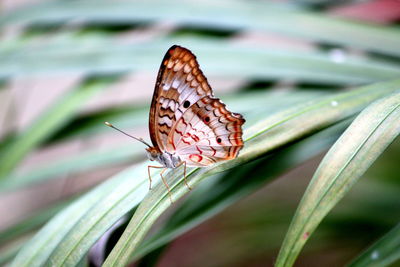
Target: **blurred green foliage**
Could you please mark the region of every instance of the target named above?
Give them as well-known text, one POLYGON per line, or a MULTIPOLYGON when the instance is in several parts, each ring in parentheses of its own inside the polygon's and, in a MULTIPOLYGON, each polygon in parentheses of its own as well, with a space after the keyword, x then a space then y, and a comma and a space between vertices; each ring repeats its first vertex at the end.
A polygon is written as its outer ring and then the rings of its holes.
MULTIPOLYGON (((399 194, 398 167, 400 104, 399 95, 400 83, 400 30, 397 25, 379 25, 330 16, 331 6, 347 6, 344 2, 316 1, 286 2, 229 0, 217 1, 172 0, 166 1, 59 0, 39 3, 4 13, 0 18, 0 27, 15 34, 4 34, 0 47, 0 77, 4 93, 15 79, 66 76, 79 76, 79 82, 21 131, 11 128, 0 141, 0 193, 9 194, 58 179, 66 174, 72 177, 102 169, 119 167, 120 172, 87 192, 79 192, 75 199, 60 201, 33 213, 0 233, 0 263, 15 266, 86 266, 90 248, 100 239, 106 243, 108 256, 104 266, 121 266, 134 260, 141 266, 172 264, 178 258, 181 266, 291 266, 297 258, 298 266, 342 265, 351 262, 351 266, 385 266, 396 263, 400 259, 398 221, 399 194), (245 146, 237 159, 206 168, 189 170, 189 183, 196 188, 171 208, 166 190, 160 182, 149 193, 143 147, 139 143, 121 147, 112 145, 102 151, 96 147, 67 158, 61 157, 29 169, 20 168, 27 157, 42 149, 78 140, 87 141, 106 132, 103 121, 112 121, 122 128, 147 126, 148 100, 141 99, 132 105, 105 107, 88 113, 81 110, 89 100, 99 96, 132 72, 150 72, 156 74, 162 55, 173 43, 185 46, 195 53, 206 76, 228 81, 233 77, 241 81, 228 93, 216 93, 231 109, 245 115, 245 146), (108 239, 101 236, 126 213, 130 219, 120 229, 123 235, 108 239), (331 149, 319 166, 321 154, 331 149), (295 210, 304 192, 303 199, 294 217, 295 210), (310 235, 324 218, 315 235, 310 235), (349 193, 351 186, 362 177, 349 193), (310 238, 302 254, 301 249, 310 238), (307 190, 306 185, 314 177, 307 190)), ((183 184, 182 169, 169 171, 167 177, 176 201, 188 193, 183 184)), ((132 84, 132 90, 145 90, 132 84)))

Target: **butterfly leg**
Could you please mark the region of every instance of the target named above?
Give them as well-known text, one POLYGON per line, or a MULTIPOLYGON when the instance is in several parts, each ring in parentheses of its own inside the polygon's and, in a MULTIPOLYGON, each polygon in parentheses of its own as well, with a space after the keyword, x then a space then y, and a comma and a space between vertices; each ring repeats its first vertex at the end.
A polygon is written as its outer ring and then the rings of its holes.
POLYGON ((150 166, 149 164, 148 169, 149 183, 149 190, 151 190, 152 181, 150 172, 150 168, 165 168, 162 166, 150 166))
POLYGON ((188 189, 191 190, 193 189, 189 186, 189 185, 187 181, 186 174, 186 163, 187 162, 183 161, 177 166, 179 167, 180 165, 184 165, 184 182, 188 189))
POLYGON ((168 194, 170 199, 170 202, 173 203, 171 193, 170 188, 165 179, 163 175, 163 174, 167 169, 168 168, 164 168, 161 172, 160 175, 164 184, 168 190, 168 194))

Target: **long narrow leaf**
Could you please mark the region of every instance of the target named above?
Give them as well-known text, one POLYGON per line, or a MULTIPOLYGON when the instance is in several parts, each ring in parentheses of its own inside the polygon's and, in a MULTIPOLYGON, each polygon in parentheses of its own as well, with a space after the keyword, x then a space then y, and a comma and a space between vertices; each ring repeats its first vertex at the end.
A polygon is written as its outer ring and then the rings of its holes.
MULTIPOLYGON (((298 138, 316 127, 323 127, 323 125, 334 118, 334 121, 345 114, 350 111, 355 103, 359 103, 364 96, 360 96, 353 98, 349 96, 349 92, 341 95, 333 102, 333 98, 323 100, 313 104, 307 103, 307 105, 301 108, 297 107, 288 110, 283 117, 279 114, 261 122, 256 124, 246 132, 247 140, 246 145, 237 159, 215 165, 209 168, 195 169, 189 172, 191 184, 195 185, 206 177, 249 161, 258 157, 282 144, 298 138), (337 107, 336 103, 340 103, 337 107)), ((152 194, 147 196, 141 203, 122 236, 106 260, 104 266, 119 266, 128 264, 131 256, 137 248, 147 232, 155 221, 169 206, 169 201, 167 192, 160 185, 152 194)), ((183 184, 182 171, 178 171, 170 175, 169 179, 174 198, 179 198, 188 192, 183 184)), ((363 88, 366 90, 373 88, 373 87, 363 88)))
POLYGON ((83 83, 63 97, 48 110, 36 121, 15 139, 12 143, 7 146, 6 150, 1 152, 5 155, 0 162, 0 179, 6 178, 7 176, 28 153, 40 144, 43 140, 65 124, 68 121, 76 114, 83 103, 97 92, 103 89, 111 83, 115 79, 105 78, 88 81, 83 83))
POLYGON ((7 241, 13 240, 32 231, 41 227, 50 219, 63 208, 64 208, 71 202, 71 198, 69 200, 58 203, 50 207, 46 207, 44 210, 38 211, 34 214, 26 218, 22 221, 10 227, 5 229, 0 232, 0 246, 6 244, 7 241))
POLYGON ((64 266, 58 259, 53 259, 52 254, 60 253, 65 256, 71 256, 72 251, 79 249, 73 253, 80 252, 76 255, 72 254, 75 266, 98 238, 121 217, 134 207, 144 196, 148 190, 147 178, 142 175, 145 165, 141 167, 133 167, 122 172, 94 189, 84 196, 73 203, 56 216, 47 224, 23 247, 14 260, 12 266, 42 266, 46 264, 53 266, 64 266))
POLYGON ((362 112, 330 150, 324 158, 314 175, 312 180, 303 197, 287 233, 280 252, 276 262, 276 266, 292 266, 297 256, 308 239, 311 234, 326 215, 349 190, 352 186, 364 173, 400 132, 400 92, 398 92, 375 102, 362 112))
MULTIPOLYGON (((51 141, 58 141, 67 139, 71 139, 79 137, 85 137, 105 132, 110 130, 103 126, 104 121, 109 121, 114 123, 122 128, 127 129, 131 127, 146 125, 150 101, 148 98, 146 107, 136 109, 134 104, 127 109, 124 108, 120 111, 102 112, 99 114, 91 116, 79 117, 73 123, 68 125, 56 134, 51 141)), ((283 90, 279 91, 266 91, 256 92, 237 93, 233 95, 223 95, 221 98, 228 104, 231 109, 241 113, 247 113, 260 108, 267 108, 266 112, 269 113, 284 109, 302 101, 307 101, 314 98, 325 96, 329 93, 325 90, 295 91, 297 92, 283 90), (285 99, 285 102, 281 102, 280 99, 285 99)))
POLYGON ((185 1, 171 0, 167 2, 161 0, 149 2, 145 1, 99 1, 87 0, 85 1, 53 1, 40 5, 25 8, 3 16, 0 21, 0 25, 15 23, 40 23, 44 24, 65 23, 72 19, 78 19, 93 23, 97 22, 114 24, 121 23, 126 23, 169 21, 184 24, 240 30, 246 29, 253 30, 270 31, 302 38, 361 48, 386 54, 399 56, 400 41, 398 37, 400 33, 398 29, 358 23, 320 15, 295 8, 291 6, 286 7, 265 2, 231 1, 200 1, 185 1))
POLYGON ((147 240, 142 243, 132 257, 133 261, 166 244, 178 236, 188 231, 223 210, 237 201, 259 189, 261 185, 272 180, 277 177, 283 172, 308 160, 327 149, 339 136, 350 122, 347 120, 339 124, 331 127, 301 141, 301 142, 246 165, 235 168, 220 177, 213 177, 214 181, 198 188, 188 196, 182 206, 175 210, 165 225, 147 240))
POLYGON ((39 165, 35 169, 26 171, 22 173, 13 173, 8 176, 7 179, 0 180, 0 192, 5 191, 10 191, 58 177, 60 173, 64 174, 74 174, 96 168, 100 168, 111 164, 127 162, 134 162, 143 159, 142 146, 138 144, 133 144, 132 146, 116 147, 105 150, 96 150, 82 153, 74 157, 64 159, 56 160, 50 163, 39 165), (141 154, 137 154, 140 149, 141 154))
POLYGON ((355 84, 393 79, 397 78, 400 74, 400 67, 393 64, 347 56, 341 62, 336 62, 329 53, 305 52, 261 48, 256 46, 235 45, 225 40, 216 40, 204 37, 200 39, 172 38, 161 41, 126 45, 113 42, 89 42, 89 44, 77 40, 66 45, 56 44, 56 46, 29 46, 11 51, 0 52, 0 77, 5 77, 23 75, 35 75, 64 72, 76 72, 90 74, 125 72, 139 70, 152 70, 157 69, 162 52, 175 43, 188 47, 201 58, 201 65, 208 75, 233 76, 248 78, 289 78, 322 83, 348 83, 355 84))
POLYGON ((0 266, 7 266, 13 259, 17 254, 23 245, 25 243, 21 242, 16 244, 15 244, 9 248, 5 249, 3 249, 0 253, 0 266))
MULTIPOLYGON (((148 190, 147 163, 139 166, 128 169, 97 187, 65 209, 53 219, 30 241, 24 246, 13 262, 13 266, 40 266, 47 263, 53 266, 72 266, 77 264, 103 233, 125 214, 136 206, 144 198, 148 190)), ((400 80, 362 88, 349 92, 302 102, 297 104, 293 104, 290 108, 277 112, 269 111, 270 116, 266 117, 264 113, 254 113, 246 115, 247 122, 246 136, 253 138, 246 145, 239 158, 201 170, 193 169, 187 171, 191 184, 195 185, 203 178, 257 158, 267 153, 354 115, 370 102, 379 97, 394 91, 400 86, 400 80), (324 111, 327 115, 321 116, 324 111)), ((164 186, 158 183, 147 196, 142 206, 135 214, 135 218, 146 219, 141 228, 141 238, 147 231, 160 213, 170 206, 168 195, 164 186), (143 205, 151 205, 147 210, 143 205), (149 199, 155 201, 155 207, 152 203, 149 199), (146 215, 142 217, 143 211, 146 215)), ((173 190, 173 197, 176 199, 188 191, 182 181, 182 169, 171 171, 166 176, 173 190)), ((111 261, 123 265, 132 254, 132 250, 128 248, 122 256, 128 258, 124 261, 118 259, 111 261)), ((135 240, 128 239, 126 243, 121 241, 123 245, 133 242, 138 245, 140 239, 135 240)), ((153 176, 158 177, 156 171, 153 176)), ((120 251, 117 245, 116 251, 120 251)))
MULTIPOLYGON (((0 192, 13 190, 36 183, 59 177, 59 173, 73 175, 79 172, 105 166, 111 164, 133 162, 144 157, 142 144, 133 143, 127 146, 103 150, 95 149, 81 153, 77 156, 65 159, 58 159, 44 165, 39 165, 32 169, 25 170, 24 172, 14 172, 8 175, 7 179, 0 180, 0 192)), ((306 92, 297 91, 299 92, 262 92, 244 93, 238 94, 235 98, 231 96, 227 96, 223 98, 229 105, 234 110, 238 112, 247 112, 252 109, 257 110, 261 108, 267 113, 271 110, 275 112, 280 109, 284 109, 296 103, 309 100, 316 97, 320 97, 328 93, 316 91, 306 92), (285 99, 285 103, 276 104, 283 98, 285 99), (264 108, 268 105, 268 109, 264 108)), ((111 130, 103 125, 103 121, 111 121, 120 127, 125 128, 131 127, 136 125, 145 125, 148 108, 138 108, 133 107, 116 113, 110 112, 105 112, 82 119, 68 127, 59 131, 64 135, 62 136, 77 137, 99 134, 111 130)))

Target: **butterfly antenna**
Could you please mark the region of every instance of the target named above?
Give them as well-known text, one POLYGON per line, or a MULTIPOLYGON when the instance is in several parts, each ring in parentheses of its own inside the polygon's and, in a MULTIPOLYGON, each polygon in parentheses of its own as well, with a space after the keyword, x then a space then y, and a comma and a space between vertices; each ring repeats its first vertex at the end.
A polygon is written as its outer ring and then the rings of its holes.
POLYGON ((151 145, 150 145, 141 138, 138 138, 131 135, 121 130, 110 123, 109 122, 105 122, 105 126, 106 125, 126 135, 134 139, 143 143, 149 147, 151 147, 151 145))

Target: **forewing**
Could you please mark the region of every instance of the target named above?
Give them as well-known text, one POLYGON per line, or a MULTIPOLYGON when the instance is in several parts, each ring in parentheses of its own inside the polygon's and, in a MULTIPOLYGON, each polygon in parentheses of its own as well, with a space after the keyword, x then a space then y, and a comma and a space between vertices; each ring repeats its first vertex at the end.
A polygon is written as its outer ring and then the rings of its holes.
POLYGON ((168 144, 168 138, 172 128, 185 112, 189 108, 201 98, 205 96, 212 96, 212 90, 201 70, 194 54, 188 49, 175 45, 168 50, 161 64, 156 83, 150 111, 149 122, 150 137, 154 146, 159 148, 162 152, 165 151, 168 144))
POLYGON ((242 126, 245 121, 240 114, 233 113, 226 109, 226 105, 217 98, 207 96, 200 99, 188 109, 173 127, 169 137, 167 150, 175 150, 182 160, 186 161, 188 166, 205 166, 220 161, 236 158, 240 150, 243 146, 242 133, 242 126))

